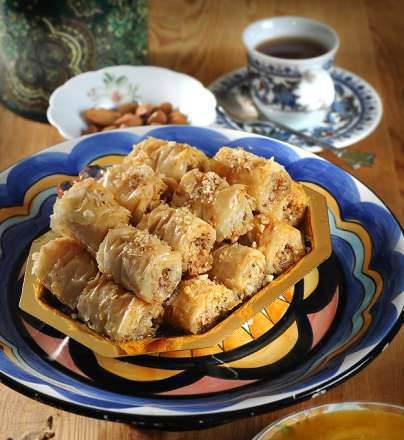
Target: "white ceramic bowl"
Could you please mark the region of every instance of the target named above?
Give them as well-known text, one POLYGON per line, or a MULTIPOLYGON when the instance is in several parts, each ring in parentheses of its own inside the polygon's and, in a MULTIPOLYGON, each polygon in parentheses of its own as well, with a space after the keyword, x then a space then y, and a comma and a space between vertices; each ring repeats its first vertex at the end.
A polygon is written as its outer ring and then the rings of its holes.
POLYGON ((191 125, 206 126, 212 125, 216 117, 216 99, 212 93, 193 77, 164 68, 152 66, 127 66, 123 65, 105 68, 80 74, 70 79, 51 94, 47 113, 47 117, 50 123, 55 126, 64 138, 69 139, 79 137, 86 124, 81 115, 82 111, 91 107, 98 107, 111 108, 135 100, 141 102, 149 102, 153 104, 158 104, 162 102, 170 102, 187 116, 191 125))

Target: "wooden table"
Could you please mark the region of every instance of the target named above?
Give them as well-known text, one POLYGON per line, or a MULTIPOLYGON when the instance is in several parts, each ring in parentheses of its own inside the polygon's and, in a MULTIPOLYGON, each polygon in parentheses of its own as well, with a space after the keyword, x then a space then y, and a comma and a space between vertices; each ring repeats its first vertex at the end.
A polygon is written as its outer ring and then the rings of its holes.
MULTIPOLYGON (((404 192, 404 179, 397 179, 404 176, 404 125, 403 121, 404 93, 402 81, 404 77, 404 41, 401 37, 403 5, 399 0, 380 1, 320 0, 265 0, 261 1, 237 0, 220 1, 152 0, 150 4, 149 16, 150 28, 150 63, 167 67, 193 75, 208 84, 219 75, 245 64, 245 56, 240 34, 250 21, 273 15, 301 15, 324 21, 336 29, 341 38, 341 47, 337 59, 338 64, 364 77, 378 90, 384 103, 384 115, 380 125, 374 133, 353 147, 365 151, 370 151, 378 155, 374 168, 357 170, 352 173, 363 181, 387 203, 402 223, 403 219, 402 203, 404 192)), ((146 432, 124 425, 81 417, 38 403, 0 385, 0 440, 10 437, 16 439, 26 432, 36 431, 43 427, 48 417, 53 416, 57 440, 119 439, 162 439, 166 440, 219 438, 223 439, 249 439, 274 420, 292 411, 318 404, 351 400, 383 401, 404 405, 404 334, 402 330, 390 346, 370 365, 354 377, 318 398, 273 413, 242 420, 206 431, 182 433, 146 432)), ((51 126, 25 120, 0 107, 0 170, 28 155, 58 142, 62 139, 51 126)))

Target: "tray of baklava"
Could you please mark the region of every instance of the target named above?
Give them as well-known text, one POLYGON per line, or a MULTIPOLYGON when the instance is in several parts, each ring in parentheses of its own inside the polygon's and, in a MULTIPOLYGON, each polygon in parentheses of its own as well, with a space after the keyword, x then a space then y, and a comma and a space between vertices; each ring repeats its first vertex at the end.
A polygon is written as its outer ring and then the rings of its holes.
POLYGON ((149 137, 133 147, 132 151, 119 162, 107 167, 88 167, 76 178, 57 186, 57 197, 50 220, 50 230, 33 242, 27 264, 20 308, 102 355, 113 357, 206 347, 220 342, 326 259, 331 251, 326 202, 322 195, 300 182, 294 181, 283 167, 273 159, 266 159, 240 148, 221 147, 212 158, 193 146, 149 137))

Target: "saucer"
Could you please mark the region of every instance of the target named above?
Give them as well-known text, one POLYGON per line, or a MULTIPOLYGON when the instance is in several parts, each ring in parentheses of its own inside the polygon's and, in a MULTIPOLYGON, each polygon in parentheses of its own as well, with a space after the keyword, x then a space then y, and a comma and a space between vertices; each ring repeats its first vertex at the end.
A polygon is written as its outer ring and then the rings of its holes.
MULTIPOLYGON (((372 133, 377 126, 382 116, 382 103, 378 94, 372 86, 363 79, 349 71, 335 66, 332 75, 335 85, 336 97, 331 109, 327 114, 323 122, 316 127, 303 131, 308 134, 332 143, 336 148, 344 148, 357 142, 372 133)), ((258 113, 250 97, 247 66, 228 73, 220 77, 208 87, 215 94, 232 94, 235 101, 242 105, 251 119, 258 118, 258 113)), ((283 130, 275 128, 262 129, 259 134, 276 138, 314 152, 322 151, 320 147, 310 145, 305 141, 283 130)), ((221 127, 233 128, 218 114, 214 125, 221 127)))

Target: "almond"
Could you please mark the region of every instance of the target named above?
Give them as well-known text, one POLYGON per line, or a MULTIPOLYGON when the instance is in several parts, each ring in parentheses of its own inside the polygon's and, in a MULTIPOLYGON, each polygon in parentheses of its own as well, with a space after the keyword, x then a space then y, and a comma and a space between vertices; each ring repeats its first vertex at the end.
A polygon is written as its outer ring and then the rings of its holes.
POLYGON ((98 132, 99 130, 97 126, 93 124, 91 124, 84 130, 83 130, 82 134, 89 134, 98 132))
POLYGON ((186 115, 178 111, 173 111, 175 112, 171 112, 168 116, 168 123, 171 124, 177 124, 179 125, 184 124, 188 124, 188 121, 186 115))
POLYGON ((133 126, 138 126, 143 125, 143 121, 141 117, 137 115, 130 113, 126 113, 118 118, 115 122, 116 125, 120 126, 123 124, 128 127, 133 126))
POLYGON ((138 107, 138 103, 136 102, 130 102, 132 103, 128 103, 120 105, 117 109, 121 114, 130 113, 135 113, 138 107))
POLYGON ((148 103, 143 103, 145 104, 139 104, 138 108, 137 106, 136 115, 137 115, 141 117, 146 117, 150 115, 153 111, 154 110, 154 106, 148 103))
POLYGON ((169 102, 163 102, 158 106, 158 110, 159 109, 165 113, 167 115, 168 115, 173 111, 173 107, 171 103, 169 102))
POLYGON ((104 127, 105 126, 112 125, 115 121, 115 120, 121 116, 119 112, 102 108, 91 108, 86 110, 82 113, 83 117, 90 123, 104 127))
POLYGON ((156 110, 151 114, 147 120, 147 124, 166 124, 167 122, 167 115, 161 110, 156 110))

